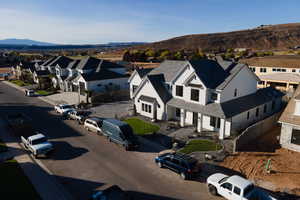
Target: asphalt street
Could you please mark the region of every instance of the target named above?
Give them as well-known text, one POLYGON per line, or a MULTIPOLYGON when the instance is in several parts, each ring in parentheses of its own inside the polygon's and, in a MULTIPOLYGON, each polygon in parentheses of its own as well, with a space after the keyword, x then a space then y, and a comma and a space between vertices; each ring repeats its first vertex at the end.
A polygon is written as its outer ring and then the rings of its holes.
POLYGON ((66 188, 74 197, 74 199, 87 199, 96 190, 107 184, 116 184, 125 190, 130 192, 137 199, 153 200, 160 199, 172 199, 202 200, 219 199, 208 194, 206 185, 197 181, 182 181, 178 175, 165 169, 158 168, 153 161, 158 152, 149 145, 144 146, 137 151, 127 152, 117 145, 108 142, 105 138, 94 133, 88 132, 74 121, 63 121, 59 116, 55 114, 51 105, 46 103, 35 97, 25 97, 23 93, 9 86, 0 82, 0 115, 3 117, 9 113, 21 112, 29 116, 33 120, 35 128, 45 134, 54 143, 55 151, 51 157, 46 159, 41 159, 42 162, 66 188))

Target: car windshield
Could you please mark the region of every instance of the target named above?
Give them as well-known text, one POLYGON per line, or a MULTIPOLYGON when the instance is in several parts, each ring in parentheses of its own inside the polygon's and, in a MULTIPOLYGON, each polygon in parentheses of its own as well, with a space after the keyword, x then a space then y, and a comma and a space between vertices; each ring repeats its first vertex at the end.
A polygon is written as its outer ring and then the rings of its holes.
POLYGON ((61 109, 66 109, 71 108, 73 107, 69 105, 60 106, 63 108, 61 109))
POLYGON ((252 183, 251 185, 247 186, 244 190, 244 197, 246 197, 250 194, 248 193, 251 193, 252 190, 253 192, 254 186, 252 183))
POLYGON ((123 134, 126 139, 129 138, 134 138, 133 132, 132 128, 128 125, 122 125, 124 126, 120 126, 120 130, 121 130, 123 134))
POLYGON ((219 184, 221 184, 225 182, 228 178, 229 177, 226 177, 222 178, 219 182, 219 184))
POLYGON ((32 145, 34 145, 42 143, 47 141, 46 137, 43 137, 32 141, 32 145))

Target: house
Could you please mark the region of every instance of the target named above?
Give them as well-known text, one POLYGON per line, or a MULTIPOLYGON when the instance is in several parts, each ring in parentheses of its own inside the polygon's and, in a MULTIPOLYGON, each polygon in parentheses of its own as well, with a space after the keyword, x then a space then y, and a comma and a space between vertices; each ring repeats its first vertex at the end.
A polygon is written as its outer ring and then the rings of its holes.
POLYGON ((19 79, 23 76, 30 75, 31 78, 33 74, 33 72, 37 70, 36 67, 36 66, 40 64, 42 62, 37 61, 27 62, 22 61, 24 62, 20 62, 19 64, 12 68, 12 71, 16 78, 19 79))
POLYGON ((282 56, 277 56, 255 57, 239 61, 242 63, 248 64, 250 68, 261 80, 258 84, 259 88, 269 87, 270 86, 283 91, 294 91, 297 87, 300 81, 300 56, 292 55, 286 55, 282 56))
POLYGON ((87 89, 88 91, 103 92, 110 89, 119 90, 128 89, 128 76, 126 73, 126 68, 121 65, 105 60, 98 59, 89 57, 89 58, 80 61, 77 67, 78 74, 76 78, 72 81, 73 83, 73 88, 78 90, 82 95, 87 89))
POLYGON ((281 147, 300 152, 300 89, 299 85, 295 92, 293 97, 290 100, 287 106, 283 112, 279 120, 279 123, 281 123, 281 128, 280 141, 281 147))
POLYGON ((34 83, 35 83, 39 84, 41 79, 49 78, 50 72, 49 70, 37 70, 39 71, 34 71, 33 74, 33 79, 34 83))
POLYGON ((131 75, 129 79, 128 80, 128 81, 130 85, 129 87, 130 91, 130 98, 133 98, 133 94, 138 87, 141 83, 143 78, 151 71, 154 69, 152 68, 145 68, 147 69, 141 68, 142 69, 138 68, 137 68, 131 75))
POLYGON ((228 137, 233 133, 244 129, 250 125, 278 111, 281 107, 281 103, 282 93, 272 88, 266 88, 257 90, 258 77, 244 64, 225 61, 217 61, 204 59, 196 61, 176 61, 168 60, 163 62, 159 67, 154 69, 144 76, 137 88, 135 87, 138 82, 134 77, 139 72, 134 72, 130 78, 131 91, 135 109, 138 114, 157 120, 174 120, 179 121, 182 127, 189 126, 194 126, 198 132, 207 131, 218 132, 220 140, 228 137))

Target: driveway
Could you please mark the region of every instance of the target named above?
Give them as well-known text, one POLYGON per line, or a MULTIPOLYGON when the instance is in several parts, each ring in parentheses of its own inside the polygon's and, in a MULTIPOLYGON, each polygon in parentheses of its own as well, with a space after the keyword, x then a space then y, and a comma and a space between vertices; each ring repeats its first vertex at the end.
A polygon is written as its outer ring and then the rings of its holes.
POLYGON ((129 111, 129 108, 132 107, 132 101, 117 101, 119 102, 108 103, 95 107, 91 108, 90 110, 93 114, 93 115, 106 118, 115 118, 115 116, 121 117, 124 116, 128 115, 129 111))
MULTIPOLYGON (((53 155, 50 159, 41 159, 41 161, 73 196, 76 199, 86 199, 96 190, 107 184, 116 184, 126 190, 131 191, 135 198, 141 200, 145 199, 150 200, 166 199, 170 200, 181 199, 197 200, 201 199, 205 200, 218 199, 209 195, 205 184, 195 181, 184 181, 180 179, 178 175, 165 169, 159 169, 152 160, 157 154, 157 150, 153 149, 152 146, 145 145, 137 151, 132 152, 128 152, 116 145, 109 143, 105 138, 86 131, 84 128, 73 121, 62 121, 60 117, 53 112, 52 106, 34 97, 25 97, 23 93, 0 82, 0 117, 10 113, 22 112, 33 119, 35 128, 45 134, 55 145, 55 151, 53 155)), ((99 113, 105 115, 115 112, 106 108, 102 113, 100 107, 99 113)), ((111 108, 115 108, 117 104, 111 104, 111 108)), ((118 105, 125 108, 127 104, 118 105)))

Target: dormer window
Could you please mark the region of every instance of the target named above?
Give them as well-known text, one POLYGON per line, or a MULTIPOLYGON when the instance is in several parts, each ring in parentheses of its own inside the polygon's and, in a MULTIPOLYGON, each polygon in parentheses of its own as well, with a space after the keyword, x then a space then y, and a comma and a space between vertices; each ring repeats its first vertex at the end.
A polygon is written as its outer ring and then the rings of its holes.
POLYGON ((176 86, 176 96, 183 97, 183 86, 177 85, 176 86))
POLYGON ((197 89, 191 89, 191 100, 196 101, 198 102, 199 100, 199 90, 197 89))
POLYGON ((234 97, 238 96, 237 95, 237 89, 235 89, 234 92, 234 97))
POLYGON ((211 100, 214 101, 218 100, 218 94, 214 92, 212 92, 211 95, 211 100))

